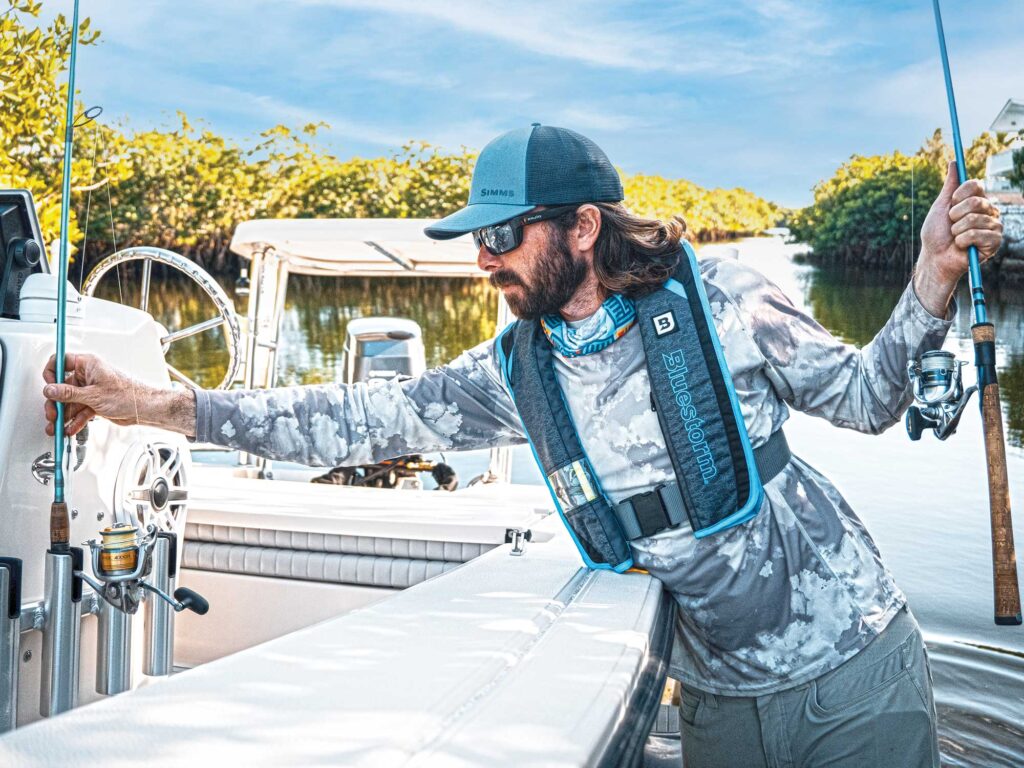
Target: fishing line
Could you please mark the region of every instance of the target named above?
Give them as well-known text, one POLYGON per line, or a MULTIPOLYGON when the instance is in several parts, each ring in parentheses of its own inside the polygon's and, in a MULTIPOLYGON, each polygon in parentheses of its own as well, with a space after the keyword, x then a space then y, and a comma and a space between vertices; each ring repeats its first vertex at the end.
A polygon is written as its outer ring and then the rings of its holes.
MULTIPOLYGON (((93 139, 94 143, 92 159, 92 174, 87 194, 87 205, 85 221, 83 244, 81 250, 80 269, 79 292, 81 292, 84 284, 84 269, 87 250, 89 226, 91 219, 91 198, 97 169, 96 160, 98 149, 99 128, 98 123, 94 123, 94 135, 93 139)), ((83 125, 87 124, 93 118, 89 118, 83 125)), ((89 115, 88 111, 84 114, 89 115)))
MULTIPOLYGON (((114 254, 118 252, 115 223, 113 218, 111 196, 109 183, 106 186, 106 194, 108 205, 108 213, 110 224, 111 236, 113 244, 114 254)), ((140 423, 137 401, 137 396, 134 377, 129 376, 130 387, 136 420, 136 425, 140 423)), ((121 280, 120 275, 120 264, 116 264, 114 268, 115 276, 118 289, 119 303, 124 304, 124 300, 121 280)))

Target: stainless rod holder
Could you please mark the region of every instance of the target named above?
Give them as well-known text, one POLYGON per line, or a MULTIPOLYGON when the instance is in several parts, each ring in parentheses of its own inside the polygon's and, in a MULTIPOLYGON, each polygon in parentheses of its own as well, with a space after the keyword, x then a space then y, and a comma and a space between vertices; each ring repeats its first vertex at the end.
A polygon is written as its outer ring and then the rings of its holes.
POLYGON ((45 566, 45 621, 43 629, 42 666, 42 680, 40 702, 40 714, 45 717, 57 715, 74 708, 78 704, 81 603, 81 580, 74 576, 74 571, 82 569, 82 549, 72 548, 72 554, 60 554, 47 551, 45 566))
MULTIPOLYGON (((144 648, 143 673, 152 676, 170 675, 173 669, 174 608, 151 591, 146 598, 144 621, 145 644, 144 648)), ((174 533, 162 532, 157 535, 153 548, 150 583, 166 595, 174 594, 176 580, 177 556, 177 537, 174 533)))
POLYGON ((19 558, 0 558, 0 734, 13 730, 17 724, 17 714, 18 674, 20 659, 21 573, 22 562, 19 558))
POLYGON ((96 692, 105 695, 115 695, 130 689, 132 684, 131 663, 131 615, 101 599, 99 609, 99 620, 97 646, 96 675, 96 692))

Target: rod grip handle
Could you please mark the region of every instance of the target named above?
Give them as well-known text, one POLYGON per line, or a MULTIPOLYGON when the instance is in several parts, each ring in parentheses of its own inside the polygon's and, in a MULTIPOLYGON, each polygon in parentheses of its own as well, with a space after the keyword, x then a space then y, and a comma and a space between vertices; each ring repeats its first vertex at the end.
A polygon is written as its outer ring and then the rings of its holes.
POLYGON ((985 323, 972 326, 972 335, 977 352, 981 412, 988 478, 992 540, 995 609, 995 624, 1000 625, 1020 625, 1022 621, 1021 605, 1014 544, 1001 404, 994 357, 995 332, 991 323, 985 323))

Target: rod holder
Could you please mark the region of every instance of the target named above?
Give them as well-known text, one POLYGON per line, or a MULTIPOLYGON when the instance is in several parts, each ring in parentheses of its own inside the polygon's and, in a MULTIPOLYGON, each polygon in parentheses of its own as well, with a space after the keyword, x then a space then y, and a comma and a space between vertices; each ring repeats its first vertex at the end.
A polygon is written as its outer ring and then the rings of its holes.
POLYGON ((96 692, 105 695, 115 695, 130 689, 132 684, 131 665, 131 634, 132 616, 103 600, 99 600, 99 617, 96 670, 96 692))
POLYGON ((1 557, 0 562, 0 734, 13 730, 17 724, 17 714, 18 674, 20 659, 20 636, 21 582, 22 560, 15 558, 1 557))
POLYGON ((82 571, 83 555, 81 548, 73 547, 70 554, 47 552, 45 566, 45 621, 43 629, 42 666, 42 680, 40 702, 40 714, 46 718, 74 709, 78 702, 81 602, 82 591, 81 580, 74 576, 75 571, 82 571))
MULTIPOLYGON (((143 666, 144 674, 152 676, 170 675, 173 669, 174 609, 169 603, 150 592, 147 596, 144 619, 144 632, 145 640, 143 666)), ((173 594, 175 589, 177 561, 177 535, 169 532, 160 532, 153 545, 153 560, 150 583, 166 595, 173 594)))

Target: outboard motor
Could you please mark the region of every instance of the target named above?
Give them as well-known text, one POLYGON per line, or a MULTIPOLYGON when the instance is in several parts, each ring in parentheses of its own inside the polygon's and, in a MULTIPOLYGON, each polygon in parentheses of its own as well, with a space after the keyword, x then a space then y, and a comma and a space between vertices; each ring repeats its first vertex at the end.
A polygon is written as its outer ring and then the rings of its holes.
MULTIPOLYGON (((408 319, 389 317, 355 318, 348 322, 343 350, 344 382, 349 383, 376 379, 413 378, 426 370, 422 331, 416 322, 408 319)), ((421 489, 418 473, 429 472, 440 490, 454 491, 458 485, 458 478, 454 470, 446 463, 429 461, 418 455, 409 455, 371 465, 355 467, 337 467, 311 481, 316 483, 384 488, 421 489)))
MULTIPOLYGON (((55 463, 52 439, 45 435, 42 371, 53 350, 59 279, 50 272, 32 197, 24 190, 0 190, 0 507, 0 734, 20 725, 132 687, 134 671, 157 675, 171 673, 170 614, 187 607, 202 612, 205 602, 197 595, 174 587, 180 555, 178 537, 184 533, 190 453, 185 439, 143 426, 120 427, 99 419, 67 442, 64 452, 70 543, 90 540, 91 557, 75 546, 69 554, 47 550, 55 463), (82 669, 96 676, 95 691, 78 691, 82 669), (146 650, 145 659, 131 660, 132 635, 146 650), (146 624, 132 629, 131 616, 142 607, 146 624), (80 648, 96 646, 96 658, 81 658, 80 648)), ((171 385, 160 339, 168 333, 145 311, 78 294, 69 284, 66 302, 66 351, 94 353, 139 380, 162 386, 171 385)))
POLYGON ((354 318, 347 324, 343 355, 344 376, 345 383, 370 380, 374 378, 412 378, 426 371, 425 355, 421 329, 416 322, 408 319, 389 317, 354 318))

